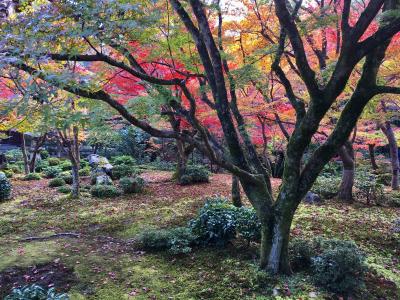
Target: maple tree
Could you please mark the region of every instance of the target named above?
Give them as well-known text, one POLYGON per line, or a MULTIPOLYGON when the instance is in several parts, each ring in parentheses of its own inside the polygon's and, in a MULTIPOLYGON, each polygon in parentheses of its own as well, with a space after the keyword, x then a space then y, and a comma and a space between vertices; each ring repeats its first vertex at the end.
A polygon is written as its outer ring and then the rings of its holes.
POLYGON ((394 0, 348 1, 317 1, 317 6, 301 1, 292 2, 281 0, 247 3, 258 7, 244 14, 255 15, 262 27, 257 32, 261 41, 254 43, 252 59, 237 63, 238 59, 229 57, 230 48, 223 36, 235 35, 225 30, 218 2, 210 5, 198 0, 161 2, 155 1, 76 1, 44 2, 36 7, 29 7, 20 14, 1 25, 1 67, 18 70, 53 87, 83 98, 89 98, 107 103, 129 122, 154 136, 174 139, 197 149, 238 178, 261 223, 260 265, 274 273, 289 273, 288 246, 291 222, 299 204, 327 162, 340 151, 349 151, 344 147, 364 108, 373 97, 381 94, 400 93, 400 89, 393 85, 379 84, 380 69, 392 39, 400 30, 400 18, 397 13, 399 2, 394 0), (250 126, 258 116, 261 121, 271 117, 288 140, 282 182, 277 198, 272 195, 270 174, 257 153, 257 140, 250 126), (335 108, 337 115, 321 144, 304 161, 304 156, 313 140, 323 131, 322 125, 328 124, 326 119, 335 108), (150 111, 149 115, 170 116, 170 127, 164 122, 154 122, 134 109, 145 103, 159 111, 150 111), (272 107, 279 98, 279 110, 269 114, 264 111, 272 107), (77 74, 67 67, 72 63, 85 70, 77 74), (292 117, 286 125, 278 112, 285 112, 292 117), (254 103, 249 101, 250 92, 260 95, 254 103), (271 93, 271 82, 280 87, 271 93), (136 99, 130 107, 128 101, 131 97, 136 99), (266 76, 267 80, 255 80, 266 76), (245 110, 251 106, 249 114, 245 110))

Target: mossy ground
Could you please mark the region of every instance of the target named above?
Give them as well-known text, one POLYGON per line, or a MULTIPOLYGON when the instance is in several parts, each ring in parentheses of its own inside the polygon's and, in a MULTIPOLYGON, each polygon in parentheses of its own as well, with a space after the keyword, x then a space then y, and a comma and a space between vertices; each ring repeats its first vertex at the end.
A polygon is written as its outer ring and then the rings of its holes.
MULTIPOLYGON (((230 175, 214 175, 209 184, 181 187, 169 180, 172 173, 154 171, 143 174, 150 183, 143 194, 118 197, 114 199, 93 199, 86 193, 78 201, 47 187, 47 180, 29 182, 14 180, 14 197, 12 201, 0 204, 0 272, 16 266, 21 268, 56 261, 74 270, 77 281, 69 292, 71 299, 264 299, 299 299, 308 299, 316 295, 316 299, 323 299, 330 296, 313 285, 311 279, 304 274, 296 274, 290 277, 272 278, 257 268, 257 245, 248 245, 243 241, 237 240, 226 248, 197 248, 190 255, 174 256, 163 253, 146 253, 137 249, 131 239, 144 228, 152 227, 156 228, 185 225, 203 203, 203 196, 218 194, 230 195, 230 175), (33 236, 46 236, 62 232, 82 233, 80 238, 66 237, 41 241, 20 241, 20 239, 33 236), (273 297, 273 290, 280 295, 273 297)), ((306 238, 319 235, 344 239, 352 239, 368 254, 368 263, 374 271, 368 275, 367 288, 361 299, 398 299, 400 283, 400 246, 399 235, 391 232, 391 224, 399 215, 400 209, 365 206, 361 204, 347 205, 330 201, 321 206, 301 205, 296 215, 291 235, 306 238)))

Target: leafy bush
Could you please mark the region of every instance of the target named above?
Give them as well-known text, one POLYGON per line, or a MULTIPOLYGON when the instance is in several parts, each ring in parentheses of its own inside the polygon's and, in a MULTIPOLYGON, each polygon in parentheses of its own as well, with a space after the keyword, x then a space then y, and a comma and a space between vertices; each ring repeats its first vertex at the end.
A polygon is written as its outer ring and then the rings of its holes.
POLYGON ((72 163, 69 161, 65 161, 63 162, 58 166, 60 167, 62 171, 68 171, 72 169, 72 163))
POLYGON ((37 173, 30 173, 26 175, 25 175, 23 179, 23 180, 27 181, 36 180, 40 180, 41 178, 41 176, 37 173))
POLYGON ((50 186, 48 187, 57 187, 64 186, 66 183, 64 179, 59 177, 55 178, 50 180, 48 185, 50 186))
POLYGON ((44 149, 43 149, 41 150, 40 151, 40 155, 43 160, 50 158, 48 157, 50 156, 48 151, 44 149))
POLYGON ((334 197, 338 192, 339 186, 341 179, 340 177, 332 176, 327 175, 329 176, 319 176, 315 182, 311 189, 311 191, 319 195, 323 198, 328 199, 334 197))
POLYGON ((261 224, 257 215, 254 209, 245 207, 236 208, 235 214, 235 218, 236 232, 249 242, 252 241, 259 241, 261 238, 261 224))
POLYGON ((134 176, 140 173, 138 169, 138 168, 128 165, 123 164, 121 165, 117 165, 113 167, 112 172, 112 178, 115 179, 119 179, 123 177, 129 177, 134 176))
POLYGON ((89 162, 87 160, 83 159, 81 159, 80 162, 80 167, 81 169, 85 168, 89 168, 90 166, 89 167, 89 162))
POLYGON ((12 149, 14 150, 10 150, 6 152, 5 151, 5 156, 7 160, 7 162, 16 163, 14 162, 22 161, 23 159, 23 155, 21 150, 19 149, 12 149))
POLYGON ((380 184, 387 186, 390 186, 391 184, 392 175, 389 173, 386 173, 382 174, 378 174, 376 180, 377 183, 380 184))
POLYGON ((12 178, 14 174, 14 172, 13 171, 8 169, 9 170, 3 170, 3 172, 7 178, 12 178))
POLYGON ((384 201, 384 189, 383 185, 377 182, 377 176, 371 173, 367 170, 359 170, 356 175, 355 182, 355 186, 357 190, 357 196, 361 198, 366 199, 368 203, 372 200, 378 203, 384 201))
POLYGON ((189 227, 195 235, 199 237, 199 240, 206 244, 214 244, 222 246, 224 245, 234 238, 236 234, 235 213, 236 208, 223 198, 216 197, 207 199, 205 205, 200 209, 197 217, 189 222, 189 227))
POLYGON ((60 164, 60 160, 58 158, 54 157, 51 157, 47 159, 49 166, 56 166, 60 164))
POLYGON ((167 229, 161 229, 149 230, 145 231, 138 236, 138 240, 141 245, 144 249, 155 250, 167 250, 173 254, 187 253, 191 252, 191 245, 195 243, 196 237, 192 233, 190 229, 183 227, 177 227, 179 228, 167 229))
POLYGON ((71 193, 72 189, 69 186, 65 185, 64 186, 60 186, 57 190, 59 190, 57 191, 64 194, 68 194, 71 193))
POLYGON ((61 172, 61 169, 59 167, 51 166, 44 169, 43 172, 45 178, 54 178, 58 176, 61 172))
POLYGON ((23 168, 21 167, 24 167, 19 164, 9 164, 8 167, 8 169, 12 170, 14 173, 18 174, 22 173, 23 168))
POLYGON ((3 201, 7 200, 10 198, 11 192, 11 184, 5 173, 1 172, 0 173, 0 202, 3 201))
POLYGON ((143 190, 145 183, 144 179, 138 176, 134 176, 136 177, 124 177, 120 179, 119 184, 120 187, 125 194, 135 193, 139 193, 143 190))
POLYGON ((59 177, 63 179, 66 183, 67 184, 72 184, 73 182, 73 178, 71 172, 67 171, 66 171, 59 173, 59 177))
POLYGON ((3 299, 6 300, 68 300, 69 298, 67 294, 57 294, 54 288, 46 289, 38 285, 34 284, 32 285, 26 286, 18 288, 14 288, 10 294, 3 299))
POLYGON ((49 161, 47 160, 39 160, 36 164, 35 168, 35 172, 40 172, 44 171, 44 169, 50 166, 49 161))
POLYGON ((90 167, 83 167, 85 168, 81 168, 79 171, 79 176, 90 176, 90 167))
POLYGON ((181 178, 181 182, 179 182, 183 185, 187 185, 189 184, 198 183, 209 182, 209 177, 210 173, 206 167, 202 165, 188 165, 185 170, 181 178))
POLYGON ((310 268, 312 263, 312 257, 316 255, 316 253, 312 241, 302 239, 298 238, 293 238, 289 244, 289 251, 290 265, 294 271, 298 271, 305 270, 310 268))
POLYGON ((400 207, 400 191, 392 191, 386 195, 387 199, 386 203, 387 203, 388 206, 395 207, 400 207))
POLYGON ((117 166, 120 165, 127 165, 132 166, 136 164, 136 160, 132 157, 127 155, 123 155, 121 156, 117 156, 112 159, 112 163, 117 166))
POLYGON ((330 291, 342 294, 347 294, 351 293, 361 286, 363 285, 363 276, 366 270, 365 257, 353 241, 327 240, 317 239, 315 247, 318 255, 312 258, 312 266, 314 273, 314 278, 316 283, 330 291))
POLYGON ((110 198, 120 196, 121 193, 119 191, 115 186, 109 185, 94 185, 90 190, 91 195, 95 197, 102 198, 110 198))
POLYGON ((159 157, 156 157, 158 158, 154 161, 147 163, 146 166, 149 166, 153 168, 153 169, 167 171, 173 171, 177 168, 176 167, 174 163, 159 159, 159 157))

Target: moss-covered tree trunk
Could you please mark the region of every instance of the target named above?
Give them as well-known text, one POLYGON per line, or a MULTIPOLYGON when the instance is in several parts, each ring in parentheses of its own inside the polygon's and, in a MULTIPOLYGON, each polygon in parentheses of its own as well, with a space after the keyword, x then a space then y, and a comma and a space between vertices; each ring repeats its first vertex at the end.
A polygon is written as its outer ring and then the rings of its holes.
POLYGON ((386 121, 385 123, 380 126, 382 131, 386 137, 388 141, 390 157, 392 171, 392 175, 391 186, 393 190, 398 190, 399 188, 399 173, 400 167, 399 162, 398 147, 395 135, 392 127, 389 121, 386 121))
POLYGON ((341 147, 339 151, 339 155, 341 159, 343 164, 342 173, 342 177, 340 187, 339 186, 338 198, 349 203, 353 201, 353 191, 355 172, 354 152, 353 147, 351 142, 347 142, 344 146, 341 147))
POLYGON ((231 192, 232 202, 235 207, 242 207, 243 204, 242 203, 240 189, 240 184, 239 180, 237 176, 232 175, 232 181, 231 192))
POLYGON ((23 132, 22 134, 22 138, 21 149, 23 157, 24 167, 24 172, 26 175, 29 174, 30 170, 29 169, 29 160, 27 151, 26 146, 25 134, 23 132))

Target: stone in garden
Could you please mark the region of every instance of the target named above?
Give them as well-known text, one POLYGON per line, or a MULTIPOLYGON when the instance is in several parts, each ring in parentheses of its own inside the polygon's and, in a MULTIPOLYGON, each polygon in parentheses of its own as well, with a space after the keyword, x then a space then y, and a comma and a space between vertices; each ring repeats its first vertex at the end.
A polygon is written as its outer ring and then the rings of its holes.
POLYGON ((323 201, 322 201, 321 197, 317 194, 310 191, 309 191, 303 199, 304 202, 308 204, 322 204, 323 201))
POLYGON ((89 165, 90 165, 92 169, 101 169, 109 176, 111 176, 113 167, 109 162, 107 158, 105 157, 100 156, 96 154, 92 154, 88 156, 89 165))
POLYGON ((96 179, 96 185, 112 185, 112 181, 110 177, 108 175, 104 174, 104 175, 97 176, 96 179))

